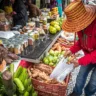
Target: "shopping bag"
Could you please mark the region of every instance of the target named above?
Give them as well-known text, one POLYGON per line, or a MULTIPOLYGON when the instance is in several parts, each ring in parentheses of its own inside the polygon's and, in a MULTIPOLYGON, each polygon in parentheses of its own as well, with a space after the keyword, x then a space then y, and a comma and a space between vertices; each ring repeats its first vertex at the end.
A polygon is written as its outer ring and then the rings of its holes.
POLYGON ((64 80, 69 73, 73 70, 74 66, 74 64, 67 64, 67 60, 63 57, 59 63, 57 65, 53 71, 50 76, 50 78, 54 78, 59 82, 65 81, 64 80))

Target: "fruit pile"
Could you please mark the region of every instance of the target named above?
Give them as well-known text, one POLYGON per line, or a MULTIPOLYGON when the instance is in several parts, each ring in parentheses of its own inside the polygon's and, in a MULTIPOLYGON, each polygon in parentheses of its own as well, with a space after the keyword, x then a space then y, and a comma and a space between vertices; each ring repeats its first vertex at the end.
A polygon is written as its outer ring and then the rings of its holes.
POLYGON ((56 21, 52 21, 50 24, 49 28, 49 32, 52 34, 55 34, 61 30, 61 28, 58 22, 56 21))
POLYGON ((57 50, 50 50, 47 55, 43 58, 43 62, 46 64, 51 65, 49 66, 54 66, 55 67, 63 56, 64 55, 64 51, 61 51, 61 52, 57 50))
POLYGON ((63 22, 65 18, 60 17, 61 18, 59 18, 56 20, 59 24, 61 28, 62 26, 62 22, 63 22))
POLYGON ((58 7, 54 7, 53 9, 52 7, 51 14, 52 15, 58 15, 58 7))
POLYGON ((51 34, 55 34, 60 31, 62 26, 63 18, 59 18, 58 20, 53 20, 55 21, 50 22, 49 31, 51 34))

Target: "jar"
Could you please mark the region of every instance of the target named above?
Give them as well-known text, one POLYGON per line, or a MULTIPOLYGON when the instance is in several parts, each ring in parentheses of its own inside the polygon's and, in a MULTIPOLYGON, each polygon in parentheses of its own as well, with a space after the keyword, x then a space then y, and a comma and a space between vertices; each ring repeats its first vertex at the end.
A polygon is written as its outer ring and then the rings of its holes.
POLYGON ((21 52, 24 51, 23 44, 21 44, 20 50, 21 52))
POLYGON ((28 40, 28 45, 33 45, 33 40, 34 39, 30 38, 28 40))
POLYGON ((47 23, 47 18, 44 18, 43 21, 43 25, 46 25, 47 23))
POLYGON ((15 45, 14 48, 14 53, 16 54, 20 54, 21 52, 20 47, 22 46, 18 45, 15 45))
POLYGON ((13 53, 14 53, 14 44, 13 46, 12 44, 8 46, 8 50, 13 53))

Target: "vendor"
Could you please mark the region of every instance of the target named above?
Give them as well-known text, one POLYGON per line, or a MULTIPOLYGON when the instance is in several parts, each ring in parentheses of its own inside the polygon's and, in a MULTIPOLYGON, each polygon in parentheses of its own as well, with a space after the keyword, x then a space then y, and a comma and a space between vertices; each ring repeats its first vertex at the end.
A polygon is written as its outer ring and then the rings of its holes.
POLYGON ((36 5, 32 4, 32 0, 28 0, 27 2, 26 0, 26 4, 28 8, 29 14, 29 16, 30 18, 40 16, 41 15, 41 11, 36 5))
POLYGON ((27 11, 25 6, 22 0, 10 0, 10 1, 12 4, 13 10, 12 14, 14 26, 16 25, 20 25, 25 26, 28 20, 27 11))
POLYGON ((67 32, 77 32, 79 39, 70 49, 65 52, 65 56, 68 56, 74 54, 80 50, 84 50, 82 51, 86 54, 84 56, 77 60, 77 59, 71 61, 74 65, 74 67, 79 67, 77 66, 81 65, 79 73, 77 77, 77 78, 76 82, 75 87, 72 94, 68 96, 81 96, 81 95, 83 91, 83 87, 85 92, 85 95, 83 96, 93 96, 93 95, 96 91, 96 6, 90 5, 83 5, 82 1, 78 0, 79 1, 75 1, 69 4, 70 5, 66 7, 64 11, 65 11, 66 17, 67 17, 65 21, 63 22, 62 29, 67 32), (91 70, 92 72, 91 77, 88 83, 85 88, 84 88, 86 82, 88 74, 90 73, 91 70))

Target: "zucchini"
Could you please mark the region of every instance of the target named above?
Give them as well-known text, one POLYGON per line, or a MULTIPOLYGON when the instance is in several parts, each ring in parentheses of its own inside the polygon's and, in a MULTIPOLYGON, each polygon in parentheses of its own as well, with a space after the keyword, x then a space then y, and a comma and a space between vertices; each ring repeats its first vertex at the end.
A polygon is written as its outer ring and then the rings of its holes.
POLYGON ((27 89, 27 90, 29 93, 32 89, 32 85, 29 85, 27 89))
POLYGON ((33 94, 32 92, 32 96, 38 96, 37 92, 34 92, 33 94))
POLYGON ((27 69, 23 68, 23 70, 20 76, 19 75, 19 79, 20 79, 23 84, 26 78, 27 80, 26 76, 27 78, 27 69))
POLYGON ((15 78, 14 81, 18 88, 20 93, 23 93, 24 91, 24 86, 20 80, 19 78, 15 78))
POLYGON ((34 90, 35 92, 33 85, 32 87, 32 93, 34 93, 34 90))
POLYGON ((24 94, 24 96, 29 96, 29 92, 26 91, 24 94))
POLYGON ((14 71, 14 64, 10 64, 10 71, 13 77, 14 71))
POLYGON ((29 77, 28 82, 29 85, 33 83, 32 82, 30 78, 29 77))
POLYGON ((23 69, 20 65, 19 67, 15 73, 14 74, 14 78, 18 78, 22 72, 23 69))
POLYGON ((27 78, 24 82, 24 86, 26 90, 29 85, 28 82, 27 78))

